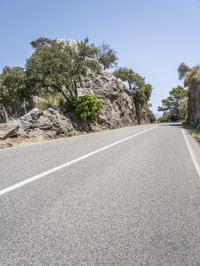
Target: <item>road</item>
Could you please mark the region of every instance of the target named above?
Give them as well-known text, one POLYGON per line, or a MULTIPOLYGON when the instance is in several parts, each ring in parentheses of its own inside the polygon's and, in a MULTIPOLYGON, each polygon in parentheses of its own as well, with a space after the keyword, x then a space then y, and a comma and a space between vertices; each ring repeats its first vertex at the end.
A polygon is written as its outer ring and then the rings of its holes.
POLYGON ((194 141, 177 125, 152 125, 138 126, 90 134, 22 147, 0 150, 0 265, 137 265, 174 266, 200 265, 200 174, 199 169, 200 149, 194 141))

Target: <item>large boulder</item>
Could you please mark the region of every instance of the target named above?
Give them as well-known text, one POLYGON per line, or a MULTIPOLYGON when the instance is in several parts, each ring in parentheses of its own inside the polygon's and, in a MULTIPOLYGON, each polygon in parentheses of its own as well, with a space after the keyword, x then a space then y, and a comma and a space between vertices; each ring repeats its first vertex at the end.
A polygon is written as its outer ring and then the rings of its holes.
POLYGON ((136 110, 134 100, 134 96, 132 92, 126 88, 126 87, 121 81, 116 78, 111 74, 103 71, 99 73, 94 73, 88 72, 88 75, 83 80, 81 84, 78 89, 78 94, 79 96, 83 95, 88 92, 93 94, 99 99, 103 102, 103 107, 99 115, 98 123, 101 128, 108 128, 112 129, 127 126, 131 126, 137 124, 136 110))
POLYGON ((68 135, 68 134, 73 132, 74 130, 72 123, 69 117, 65 116, 57 110, 52 109, 54 108, 50 108, 44 111, 42 111, 36 108, 34 108, 28 113, 24 116, 19 119, 19 124, 20 128, 19 133, 21 135, 25 135, 25 133, 27 137, 36 137, 41 136, 53 138, 60 135, 68 135))
POLYGON ((3 139, 15 137, 18 135, 19 125, 15 123, 14 124, 12 123, 10 124, 6 124, 5 126, 1 127, 0 128, 0 140, 5 140, 3 139))

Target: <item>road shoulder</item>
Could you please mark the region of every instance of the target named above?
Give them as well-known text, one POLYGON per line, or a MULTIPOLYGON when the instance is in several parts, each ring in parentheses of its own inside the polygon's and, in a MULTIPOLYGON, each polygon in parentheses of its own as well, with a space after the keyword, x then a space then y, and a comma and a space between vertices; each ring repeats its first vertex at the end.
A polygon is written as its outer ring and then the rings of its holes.
POLYGON ((195 167, 198 173, 200 179, 200 146, 198 142, 189 134, 187 130, 182 128, 181 131, 182 129, 183 136, 185 140, 186 144, 190 154, 195 167))

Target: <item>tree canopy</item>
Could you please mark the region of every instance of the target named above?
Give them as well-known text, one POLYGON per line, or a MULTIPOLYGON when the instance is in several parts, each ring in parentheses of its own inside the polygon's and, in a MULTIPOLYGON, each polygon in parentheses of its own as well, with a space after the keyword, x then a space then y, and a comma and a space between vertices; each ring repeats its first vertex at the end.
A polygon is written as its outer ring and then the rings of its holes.
POLYGON ((86 74, 85 47, 82 42, 80 45, 78 43, 78 51, 63 42, 59 42, 54 40, 52 41, 45 39, 45 42, 42 41, 42 46, 40 39, 34 42, 35 51, 32 55, 27 61, 26 66, 26 71, 28 78, 28 83, 30 87, 34 87, 38 91, 45 88, 50 88, 57 91, 61 92, 67 100, 73 96, 77 96, 77 83, 81 81, 81 76, 86 74))
POLYGON ((178 72, 179 76, 180 79, 184 79, 184 84, 187 88, 188 87, 194 83, 196 84, 197 82, 199 85, 200 81, 200 65, 195 66, 191 68, 186 65, 185 63, 181 63, 178 68, 178 72))
POLYGON ((186 75, 191 69, 184 63, 181 63, 178 68, 179 79, 183 79, 186 75))
MULTIPOLYGON (((33 53, 27 60, 24 68, 18 67, 5 67, 0 75, 0 107, 4 112, 6 117, 11 116, 17 117, 23 113, 26 113, 26 109, 31 109, 36 98, 41 98, 45 96, 46 101, 45 106, 57 106, 61 109, 64 109, 65 103, 74 100, 78 96, 77 87, 81 86, 83 78, 89 73, 99 73, 103 70, 111 68, 117 65, 117 56, 115 51, 109 45, 104 42, 101 46, 96 46, 86 38, 82 41, 67 41, 52 39, 41 37, 31 42, 33 53)), ((118 68, 113 74, 124 82, 128 84, 129 89, 133 92, 133 101, 136 101, 137 111, 147 105, 151 95, 152 87, 150 84, 146 84, 145 79, 131 69, 125 68, 118 68)), ((76 102, 79 107, 85 105, 85 102, 96 103, 92 97, 88 96, 85 98, 77 98, 76 102)), ((86 116, 91 118, 93 116, 86 116)), ((80 115, 82 118, 84 115, 80 115)))
POLYGON ((141 77, 140 75, 136 73, 131 69, 124 67, 122 68, 120 68, 112 73, 117 78, 128 84, 129 89, 135 93, 135 97, 138 103, 140 103, 142 107, 143 106, 149 101, 151 94, 153 88, 151 84, 146 84, 145 82, 145 78, 141 77))
POLYGON ((103 43, 103 44, 98 47, 96 51, 96 58, 100 64, 103 68, 103 70, 105 70, 113 67, 117 65, 117 61, 118 59, 115 51, 109 45, 104 42, 103 43))
POLYGON ((6 117, 7 117, 8 113, 13 113, 13 116, 18 116, 20 113, 21 109, 25 109, 26 111, 26 101, 29 101, 31 92, 27 89, 26 84, 26 74, 24 69, 19 67, 4 67, 4 68, 0 76, 0 104, 4 110, 4 113, 7 108, 6 117))
POLYGON ((168 97, 162 100, 162 106, 160 106, 158 107, 158 111, 164 112, 164 118, 170 121, 176 121, 185 119, 187 112, 187 107, 182 105, 187 105, 187 101, 185 99, 187 95, 187 91, 184 87, 180 86, 178 86, 170 90, 169 95, 168 97))
POLYGON ((145 79, 138 74, 136 73, 131 69, 124 67, 122 69, 122 67, 117 70, 113 72, 113 75, 117 78, 121 79, 123 82, 127 82, 128 86, 130 90, 136 90, 140 88, 144 85, 145 81, 145 79))
POLYGON ((148 114, 152 116, 152 122, 155 118, 149 108, 148 103, 150 99, 152 91, 153 88, 151 84, 146 83, 144 78, 129 68, 123 67, 113 72, 113 75, 117 78, 121 80, 126 84, 128 84, 128 87, 133 93, 136 106, 136 111, 139 123, 140 123, 140 115, 142 108, 145 108, 148 114))
POLYGON ((35 49, 39 49, 45 46, 49 46, 51 43, 55 41, 56 40, 52 40, 48 38, 42 37, 39 38, 31 42, 31 46, 35 49))

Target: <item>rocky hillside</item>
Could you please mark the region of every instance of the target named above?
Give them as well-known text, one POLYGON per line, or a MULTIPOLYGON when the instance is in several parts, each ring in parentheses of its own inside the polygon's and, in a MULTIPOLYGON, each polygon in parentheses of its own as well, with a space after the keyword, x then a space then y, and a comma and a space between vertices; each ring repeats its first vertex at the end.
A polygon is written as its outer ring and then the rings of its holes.
POLYGON ((149 122, 151 113, 148 108, 148 103, 151 94, 152 86, 145 83, 145 79, 130 69, 122 69, 130 73, 125 78, 114 75, 102 69, 108 69, 115 65, 117 58, 114 51, 108 46, 101 48, 94 47, 86 41, 82 42, 75 41, 53 40, 45 38, 41 38, 31 43, 34 50, 33 54, 27 61, 25 68, 15 67, 5 67, 0 75, 0 118, 4 121, 12 121, 8 123, 0 126, 0 141, 9 141, 14 138, 20 141, 36 138, 40 139, 53 138, 78 134, 85 132, 116 128, 135 125, 149 122), (74 98, 79 99, 84 99, 85 93, 94 95, 95 97, 89 96, 101 105, 98 111, 98 116, 96 122, 92 119, 85 121, 80 119, 72 105, 74 98), (58 94, 59 104, 52 104, 49 99, 50 95, 54 101, 58 94), (125 83, 130 84, 131 81, 131 88, 126 88, 125 83), (44 104, 41 107, 39 101, 44 104))
POLYGON ((190 85, 189 93, 188 110, 188 120, 189 124, 196 128, 196 129, 200 131, 200 84, 195 84, 197 83, 190 85))
POLYGON ((193 127, 200 131, 200 65, 195 66, 191 68, 186 65, 185 63, 181 63, 178 69, 179 74, 179 78, 184 78, 184 83, 188 88, 188 123, 193 127))
MULTIPOLYGON (((103 102, 103 106, 96 122, 92 124, 92 130, 97 131, 104 129, 112 129, 121 127, 137 125, 138 121, 134 97, 134 95, 121 81, 117 79, 111 74, 107 72, 94 73, 90 72, 78 88, 78 95, 81 96, 88 92, 94 95, 103 102)), ((10 138, 16 137, 20 140, 35 138, 40 139, 56 138, 58 137, 69 136, 83 132, 87 132, 90 130, 86 123, 77 118, 73 113, 67 113, 63 114, 52 108, 43 111, 36 108, 34 108, 25 115, 5 125, 0 127, 0 139, 6 141, 6 145, 2 142, 2 146, 10 146, 10 138)), ((149 122, 148 115, 145 110, 142 110, 141 115, 141 122, 145 123, 149 122)))
POLYGON ((98 121, 99 127, 105 129, 109 128, 111 129, 121 127, 134 125, 138 123, 136 115, 136 108, 134 102, 133 93, 129 90, 126 87, 122 82, 118 80, 111 74, 107 72, 102 72, 100 73, 89 73, 82 83, 82 87, 78 87, 78 95, 83 95, 88 92, 93 94, 99 99, 103 102, 103 107, 99 115, 98 121))

